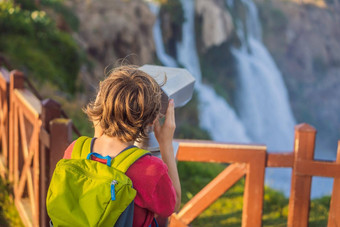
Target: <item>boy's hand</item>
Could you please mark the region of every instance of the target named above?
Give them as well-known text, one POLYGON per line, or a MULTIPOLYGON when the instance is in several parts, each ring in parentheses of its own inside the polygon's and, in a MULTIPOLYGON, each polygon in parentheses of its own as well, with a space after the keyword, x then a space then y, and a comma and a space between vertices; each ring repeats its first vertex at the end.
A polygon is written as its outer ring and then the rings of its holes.
POLYGON ((160 125, 159 121, 157 118, 155 122, 154 129, 155 135, 158 142, 161 147, 164 146, 172 145, 172 142, 176 126, 175 120, 174 107, 174 100, 170 98, 169 102, 163 125, 160 125))

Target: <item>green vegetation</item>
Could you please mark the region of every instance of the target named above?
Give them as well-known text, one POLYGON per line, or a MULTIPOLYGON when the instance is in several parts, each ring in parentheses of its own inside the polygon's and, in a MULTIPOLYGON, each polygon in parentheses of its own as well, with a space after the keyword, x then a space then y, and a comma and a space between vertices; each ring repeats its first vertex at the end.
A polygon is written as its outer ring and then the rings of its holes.
POLYGON ((182 40, 182 26, 185 20, 184 13, 182 6, 179 0, 158 0, 161 4, 160 11, 161 24, 164 44, 166 52, 172 56, 176 58, 176 43, 182 40))
POLYGON ((12 1, 0 2, 0 53, 8 58, 13 67, 20 69, 39 82, 49 81, 55 84, 63 91, 73 93, 77 90, 75 83, 78 73, 80 67, 81 59, 77 45, 70 34, 60 31, 56 26, 55 22, 49 17, 45 11, 36 9, 26 1, 21 1, 19 5, 12 1))
POLYGON ((12 194, 11 192, 12 190, 9 184, 7 183, 0 177, 0 226, 5 227, 15 226, 16 227, 22 227, 24 226, 14 205, 12 199, 12 194))
POLYGON ((199 114, 198 105, 198 101, 197 94, 198 93, 194 92, 193 96, 189 103, 184 106, 185 107, 177 108, 175 112, 176 114, 176 125, 177 123, 175 135, 176 138, 187 139, 200 139, 207 140, 211 139, 208 132, 204 130, 199 127, 199 119, 198 112, 199 114))
MULTIPOLYGON (((72 10, 67 7, 63 4, 63 0, 42 0, 41 3, 43 6, 51 8, 55 12, 62 16, 62 17, 65 22, 64 24, 74 31, 78 31, 79 25, 79 20, 72 11, 72 10)), ((30 1, 32 0, 27 0, 30 1)))
POLYGON ((63 0, 40 0, 40 6, 35 5, 35 1, 27 0, 9 0, 11 1, 0 2, 0 55, 5 56, 13 67, 23 71, 40 90, 45 90, 50 98, 56 99, 63 107, 73 120, 75 124, 84 135, 93 135, 93 130, 85 115, 81 111, 81 107, 74 96, 76 92, 81 92, 82 88, 77 79, 81 63, 85 63, 90 67, 90 63, 85 56, 84 51, 80 50, 72 36, 66 31, 77 30, 79 25, 79 20, 72 11, 63 5, 63 0), (59 21, 54 21, 55 17, 59 21), (54 95, 58 93, 58 98, 54 95))
MULTIPOLYGON (((185 20, 182 5, 179 0, 169 0, 167 1, 160 1, 162 2, 161 7, 161 12, 165 12, 170 14, 170 23, 178 27, 180 29, 185 20)), ((179 36, 178 38, 180 38, 179 36)))
POLYGON ((235 66, 235 60, 230 51, 232 46, 239 46, 240 42, 234 29, 227 41, 217 46, 213 46, 207 49, 204 46, 202 38, 202 26, 203 20, 201 16, 195 15, 195 28, 196 46, 199 56, 202 75, 202 78, 204 82, 212 85, 217 94, 225 99, 230 105, 235 107, 234 102, 235 97, 236 82, 237 74, 235 66))
POLYGON ((235 67, 235 61, 230 51, 231 42, 224 42, 219 46, 215 46, 210 48, 206 51, 200 54, 200 62, 203 80, 213 85, 214 88, 217 94, 226 99, 230 105, 235 106, 234 102, 234 98, 236 86, 236 78, 237 73, 235 67))
POLYGON ((233 5, 231 10, 228 5, 226 7, 227 9, 230 13, 233 19, 234 31, 233 38, 232 36, 233 41, 233 45, 238 47, 241 45, 241 41, 240 38, 236 32, 236 31, 241 28, 238 26, 242 26, 241 29, 243 30, 244 34, 244 38, 247 42, 248 38, 247 19, 248 13, 248 9, 244 2, 239 0, 235 0, 233 4, 233 5))

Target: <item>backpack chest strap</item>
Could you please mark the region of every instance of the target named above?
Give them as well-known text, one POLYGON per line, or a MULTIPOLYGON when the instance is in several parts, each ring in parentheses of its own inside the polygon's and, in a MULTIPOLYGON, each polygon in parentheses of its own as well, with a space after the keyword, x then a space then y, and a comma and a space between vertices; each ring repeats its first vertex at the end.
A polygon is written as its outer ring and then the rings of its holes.
MULTIPOLYGON (((111 165, 111 167, 113 167, 125 173, 132 164, 140 158, 146 155, 151 155, 149 151, 141 149, 137 147, 132 147, 118 154, 116 157, 112 158, 111 165)), ((73 159, 87 159, 88 154, 92 153, 91 152, 91 142, 92 138, 84 136, 78 138, 74 145, 71 157, 73 159)))

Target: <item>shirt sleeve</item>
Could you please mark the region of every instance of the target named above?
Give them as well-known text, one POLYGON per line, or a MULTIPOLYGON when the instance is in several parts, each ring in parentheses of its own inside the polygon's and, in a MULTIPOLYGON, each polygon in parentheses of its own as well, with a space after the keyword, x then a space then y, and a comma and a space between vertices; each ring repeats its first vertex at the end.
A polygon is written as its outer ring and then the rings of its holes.
POLYGON ((167 217, 171 215, 174 211, 175 206, 176 202, 176 193, 171 180, 168 174, 168 170, 166 165, 161 159, 151 156, 145 156, 134 163, 128 170, 126 174, 129 176, 133 183, 137 193, 135 200, 135 204, 142 208, 146 209, 163 217, 167 217))
POLYGON ((167 172, 161 176, 152 194, 152 200, 153 202, 150 208, 150 210, 159 215, 159 216, 166 217, 170 216, 174 211, 175 206, 176 202, 176 193, 171 180, 167 173, 167 172))
POLYGON ((72 142, 67 148, 64 153, 63 159, 71 159, 72 152, 74 145, 76 141, 76 140, 72 142))

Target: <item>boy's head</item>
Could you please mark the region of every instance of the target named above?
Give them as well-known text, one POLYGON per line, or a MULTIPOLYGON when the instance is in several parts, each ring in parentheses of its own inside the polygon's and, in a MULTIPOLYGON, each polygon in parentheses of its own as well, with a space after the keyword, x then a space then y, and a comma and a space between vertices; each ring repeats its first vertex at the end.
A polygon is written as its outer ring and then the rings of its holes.
POLYGON ((104 134, 115 137, 124 142, 138 141, 143 138, 147 137, 147 127, 153 123, 159 113, 161 105, 161 89, 157 82, 149 75, 133 66, 122 66, 110 71, 106 79, 100 83, 99 90, 95 101, 89 104, 84 110, 92 122, 98 122, 102 129, 104 134))

